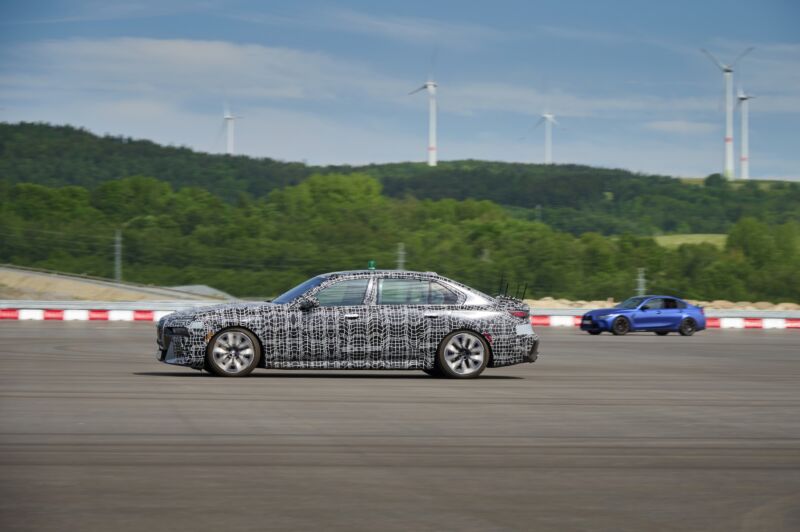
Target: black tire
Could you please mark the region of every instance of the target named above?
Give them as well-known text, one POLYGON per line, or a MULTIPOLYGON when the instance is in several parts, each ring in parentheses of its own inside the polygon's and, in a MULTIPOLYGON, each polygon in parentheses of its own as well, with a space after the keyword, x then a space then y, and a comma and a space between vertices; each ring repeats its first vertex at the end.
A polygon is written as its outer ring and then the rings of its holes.
POLYGON ((669 334, 669 331, 655 331, 655 334, 661 336, 665 336, 669 334))
POLYGON ((587 331, 590 335, 600 335, 602 331, 598 330, 591 330, 587 331))
POLYGON ((458 379, 477 378, 486 367, 491 356, 489 346, 485 339, 479 334, 468 330, 457 330, 447 335, 440 344, 436 356, 436 366, 444 377, 458 379))
POLYGON ((613 321, 611 329, 612 334, 617 335, 624 335, 630 332, 630 323, 627 318, 620 316, 613 321))
POLYGON ((696 322, 691 318, 684 318, 681 323, 678 332, 683 336, 689 336, 693 335, 696 330, 696 322))
POLYGON ((214 375, 225 377, 244 377, 250 374, 257 366, 261 357, 260 343, 253 333, 243 328, 233 327, 218 332, 209 342, 206 349, 205 368, 214 375), (214 353, 217 347, 224 352, 226 348, 222 347, 224 341, 230 347, 228 359, 235 358, 236 360, 231 363, 232 369, 226 369, 223 365, 224 357, 219 353, 214 353), (233 345, 234 339, 241 341, 233 345), (252 349, 252 354, 248 353, 248 349, 252 349), (242 362, 241 367, 238 362, 242 362))

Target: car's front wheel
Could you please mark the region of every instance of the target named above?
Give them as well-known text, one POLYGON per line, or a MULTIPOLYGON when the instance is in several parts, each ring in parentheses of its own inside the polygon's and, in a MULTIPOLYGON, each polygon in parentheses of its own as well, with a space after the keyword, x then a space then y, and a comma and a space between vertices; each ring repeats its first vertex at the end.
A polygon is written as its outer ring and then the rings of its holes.
POLYGON ((690 318, 686 318, 682 320, 679 329, 679 333, 684 336, 689 336, 693 335, 696 330, 696 324, 694 320, 690 318))
POLYGON ((627 334, 630 330, 630 322, 624 317, 619 316, 615 319, 612 324, 611 330, 614 335, 623 335, 627 334))
POLYGON ((216 375, 227 377, 244 377, 253 371, 257 365, 261 355, 259 343, 255 337, 250 331, 240 328, 230 328, 219 332, 210 341, 206 350, 206 368, 216 375))
POLYGON ((475 332, 462 330, 451 333, 442 341, 437 352, 437 365, 443 375, 452 378, 475 378, 485 369, 489 358, 489 348, 485 339, 475 332))

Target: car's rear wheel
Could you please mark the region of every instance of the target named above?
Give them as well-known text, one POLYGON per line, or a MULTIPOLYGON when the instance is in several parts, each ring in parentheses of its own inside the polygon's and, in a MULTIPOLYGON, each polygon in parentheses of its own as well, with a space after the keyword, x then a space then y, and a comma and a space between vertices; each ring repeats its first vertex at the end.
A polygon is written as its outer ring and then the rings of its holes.
POLYGON ((691 318, 686 318, 682 320, 679 329, 679 333, 684 336, 689 336, 693 335, 696 330, 696 325, 695 321, 691 318))
POLYGON ((660 336, 664 336, 670 333, 668 332, 670 331, 655 331, 655 334, 660 336))
POLYGON ((454 378, 475 378, 485 369, 489 358, 489 347, 485 339, 473 331, 460 330, 449 334, 441 343, 437 352, 437 365, 443 376, 454 378))
POLYGON ((612 333, 615 335, 623 335, 627 334, 630 330, 630 322, 624 317, 620 316, 615 319, 612 324, 612 333))
POLYGON ((206 368, 216 375, 227 377, 244 377, 253 371, 257 365, 261 355, 259 343, 256 338, 251 332, 241 328, 230 328, 219 332, 210 341, 206 350, 206 368))

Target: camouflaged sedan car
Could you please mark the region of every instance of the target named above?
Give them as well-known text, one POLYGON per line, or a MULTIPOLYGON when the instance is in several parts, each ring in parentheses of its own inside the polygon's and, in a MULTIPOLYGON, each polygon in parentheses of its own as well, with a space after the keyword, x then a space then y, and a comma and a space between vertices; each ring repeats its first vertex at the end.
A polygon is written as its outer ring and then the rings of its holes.
POLYGON ((536 361, 539 339, 531 327, 528 306, 519 300, 507 296, 494 298, 432 272, 362 270, 323 274, 308 280, 269 302, 224 304, 171 314, 159 320, 157 329, 158 359, 166 363, 206 370, 219 376, 242 377, 259 368, 292 369, 419 369, 431 375, 455 378, 475 378, 487 367, 497 367, 536 361))

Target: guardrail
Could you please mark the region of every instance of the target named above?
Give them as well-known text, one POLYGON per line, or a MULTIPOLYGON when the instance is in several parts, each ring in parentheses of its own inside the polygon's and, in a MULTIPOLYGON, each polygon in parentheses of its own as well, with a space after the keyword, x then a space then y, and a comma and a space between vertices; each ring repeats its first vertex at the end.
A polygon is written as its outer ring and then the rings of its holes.
MULTIPOLYGON (((147 301, 125 302, 83 301, 36 301, 0 300, 0 320, 63 321, 126 321, 153 322, 170 313, 220 303, 217 301, 147 301)), ((707 328, 736 329, 800 329, 800 311, 758 311, 706 310, 707 328)), ((576 327, 580 325, 580 318, 588 309, 545 309, 533 308, 531 312, 531 323, 538 327, 576 327)))

